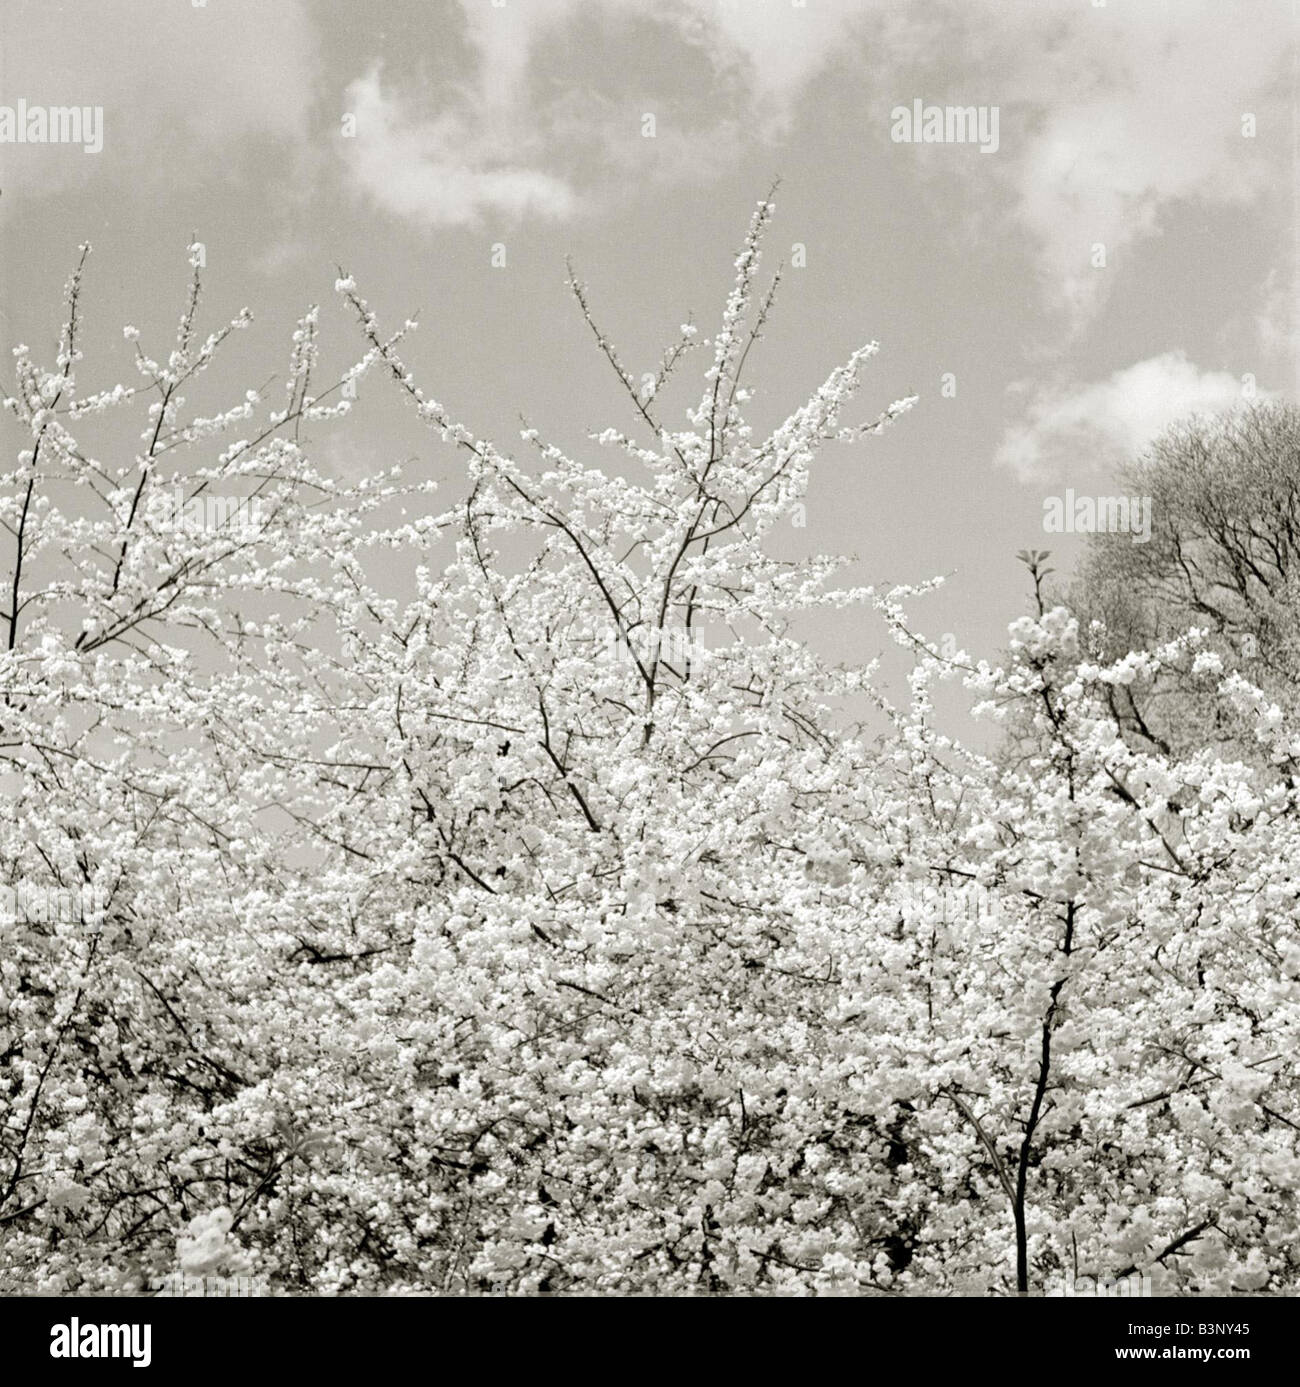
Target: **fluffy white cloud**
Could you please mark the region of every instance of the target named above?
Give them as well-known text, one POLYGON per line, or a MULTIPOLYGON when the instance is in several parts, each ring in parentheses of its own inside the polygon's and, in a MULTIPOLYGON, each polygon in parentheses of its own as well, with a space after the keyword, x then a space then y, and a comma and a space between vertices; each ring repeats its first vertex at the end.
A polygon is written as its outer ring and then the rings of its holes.
POLYGON ((1068 0, 1051 0, 1030 10, 1000 5, 990 7, 989 55, 1004 76, 992 84, 1017 108, 1023 133, 1019 144, 1004 115, 1004 141, 1018 218, 1034 237, 1050 292, 1068 305, 1077 326, 1087 321, 1105 298, 1123 249, 1159 231, 1162 208, 1181 198, 1221 204, 1253 201, 1285 183, 1284 109, 1271 89, 1288 58, 1277 36, 1289 26, 1288 0, 1260 0, 1250 13, 1209 0, 1182 0, 1175 5, 1112 5, 1097 9, 1068 0), (1089 263, 1093 244, 1105 245, 1110 272, 1098 273, 1089 263), (1254 139, 1243 136, 1243 115, 1254 112, 1259 128, 1254 139))
POLYGON ((1007 431, 996 458, 999 465, 1012 469, 1025 481, 1054 479, 1068 473, 1107 471, 1129 459, 1173 423, 1193 412, 1214 412, 1243 403, 1242 381, 1227 372, 1203 372, 1181 352, 1168 352, 1117 371, 1107 379, 1073 388, 1046 388, 1035 394, 1022 420, 1007 431))
POLYGON ((517 149, 487 123, 475 125, 472 113, 447 112, 427 119, 413 117, 382 86, 378 69, 349 85, 347 96, 348 111, 356 120, 355 136, 341 140, 354 186, 382 208, 427 225, 474 223, 485 210, 520 216, 529 213, 556 218, 571 214, 577 199, 565 181, 517 162, 517 149))
POLYGON ((783 0, 670 0, 649 13, 634 0, 531 0, 494 7, 477 0, 461 0, 465 37, 476 59, 473 71, 455 87, 430 95, 388 86, 374 69, 348 88, 348 107, 357 115, 357 134, 343 148, 352 187, 388 211, 427 225, 476 223, 485 212, 565 218, 591 200, 584 194, 618 184, 673 181, 705 174, 734 139, 740 117, 754 133, 770 133, 784 124, 803 85, 842 44, 848 25, 874 1, 854 0, 800 7, 783 0), (577 17, 594 26, 608 20, 642 28, 631 44, 655 30, 649 49, 634 48, 627 55, 662 92, 668 108, 684 61, 703 56, 717 84, 707 96, 703 123, 696 108, 689 126, 666 120, 650 158, 623 101, 574 85, 571 72, 540 101, 530 81, 541 39, 577 17))

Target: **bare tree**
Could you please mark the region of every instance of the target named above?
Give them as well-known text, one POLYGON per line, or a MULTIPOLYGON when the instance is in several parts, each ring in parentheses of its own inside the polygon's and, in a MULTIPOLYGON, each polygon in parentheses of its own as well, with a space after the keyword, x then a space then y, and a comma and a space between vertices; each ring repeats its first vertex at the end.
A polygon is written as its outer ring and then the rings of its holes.
MULTIPOLYGON (((1089 634, 1095 655, 1111 659, 1128 650, 1151 648, 1194 626, 1209 630, 1209 646, 1282 703, 1300 695, 1300 409, 1290 403, 1266 402, 1214 417, 1193 417, 1170 429, 1120 474, 1127 493, 1151 497, 1153 525, 1149 543, 1133 543, 1129 534, 1098 533, 1090 536, 1088 553, 1067 596, 1084 629, 1099 621, 1089 634)), ((1141 679, 1115 689, 1113 709, 1125 733, 1162 749, 1213 745, 1248 754, 1253 750, 1236 721, 1224 721, 1221 703, 1211 696, 1212 679, 1182 674, 1155 685, 1141 679)))

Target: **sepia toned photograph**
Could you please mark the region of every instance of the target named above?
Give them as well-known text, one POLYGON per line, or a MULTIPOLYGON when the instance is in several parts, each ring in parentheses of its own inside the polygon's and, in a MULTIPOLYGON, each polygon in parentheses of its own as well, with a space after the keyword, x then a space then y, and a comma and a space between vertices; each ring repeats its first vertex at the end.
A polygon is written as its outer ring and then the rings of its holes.
POLYGON ((42 1374, 73 1358, 170 1371, 243 1362, 242 1336, 270 1335, 266 1366, 343 1372, 347 1353, 421 1333, 491 1334, 572 1332, 667 1337, 685 1299, 746 1302, 745 1340, 773 1298, 808 1332, 935 1341, 916 1365, 957 1371, 974 1342, 1030 1324, 1081 1365, 1265 1358, 1300 1277, 1300 3, 1265 0, 3 0, 0 31, 0 1329, 42 1374), (559 1301, 597 1301, 576 1331, 559 1301))

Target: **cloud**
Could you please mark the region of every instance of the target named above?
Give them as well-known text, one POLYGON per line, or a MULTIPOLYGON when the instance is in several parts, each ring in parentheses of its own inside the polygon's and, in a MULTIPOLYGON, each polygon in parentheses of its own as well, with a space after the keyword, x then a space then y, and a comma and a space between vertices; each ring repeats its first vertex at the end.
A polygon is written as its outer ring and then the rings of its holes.
MULTIPOLYGON (((678 182, 708 168, 720 140, 778 138, 817 76, 837 62, 859 75, 859 87, 886 110, 901 99, 997 104, 1002 108, 1002 150, 997 158, 963 167, 982 206, 1020 226, 1050 302, 1062 307, 1073 331, 1093 320, 1123 270, 1125 250, 1160 233, 1164 211, 1179 200, 1248 204, 1267 197, 1286 181, 1286 151, 1271 136, 1285 112, 1277 81, 1288 56, 1277 36, 1288 26, 1290 0, 1253 0, 1250 17, 1218 0, 1094 7, 1081 0, 813 0, 662 0, 649 19, 638 0, 513 0, 502 6, 459 0, 465 39, 476 61, 460 90, 440 93, 436 109, 418 92, 381 88, 374 72, 353 85, 351 98, 373 121, 345 154, 353 187, 395 214, 430 223, 473 222, 486 212, 567 217, 653 179, 678 182), (673 155, 654 168, 629 121, 617 85, 638 73, 673 111, 673 155), (633 65, 626 71, 595 75, 582 67, 582 50, 612 24, 623 46, 604 49, 633 65), (704 64, 693 92, 674 85, 690 61, 704 64), (1257 139, 1242 138, 1241 120, 1251 110, 1261 123, 1257 139), (1094 244, 1106 245, 1108 271, 1090 264, 1094 244), (987 198, 990 176, 1007 196, 987 198)), ((953 167, 912 149, 922 167, 953 167)))
POLYGON ((1264 285, 1261 305, 1253 317, 1253 326, 1262 350, 1278 358, 1286 357, 1296 371, 1297 394, 1300 395, 1300 315, 1297 304, 1297 288, 1290 273, 1274 267, 1264 285))
POLYGON ((890 13, 897 8, 877 0, 843 0, 795 5, 788 0, 682 0, 676 7, 677 22, 683 37, 709 51, 719 71, 738 71, 745 83, 754 109, 768 119, 767 133, 775 133, 790 117, 794 102, 806 86, 834 57, 854 57, 849 38, 858 22, 874 12, 890 13))
POLYGON ((798 7, 783 0, 667 0, 649 15, 637 0, 536 0, 490 7, 481 0, 460 0, 465 40, 475 61, 458 86, 442 83, 433 102, 423 88, 393 86, 374 68, 348 87, 348 107, 356 115, 356 133, 342 148, 350 185, 373 204, 423 225, 475 224, 488 214, 566 218, 628 188, 706 177, 723 162, 743 128, 761 140, 783 126, 803 85, 839 47, 848 22, 871 7, 868 0, 798 7), (594 68, 578 43, 547 44, 570 24, 590 42, 612 36, 610 66, 594 68), (662 124, 651 147, 641 137, 639 93, 656 108, 662 124))
POLYGON ((1180 0, 1179 5, 1073 6, 1070 16, 1050 4, 1042 10, 1038 36, 1023 49, 1013 85, 1036 113, 1036 124, 1012 170, 1018 217, 1037 241, 1043 271, 1079 325, 1093 315, 1109 290, 1118 257, 1126 247, 1159 233, 1161 212, 1174 201, 1192 199, 1218 204, 1247 203, 1270 193, 1278 183, 1278 164, 1264 155, 1269 128, 1268 110, 1281 114, 1278 104, 1261 109, 1286 54, 1276 35, 1288 19, 1279 0, 1264 0, 1250 19, 1212 0, 1180 0), (1092 244, 1104 243, 1111 273, 1099 273, 1088 263, 1092 244), (1243 137, 1243 114, 1255 111, 1265 139, 1243 137), (1052 21, 1069 25, 1052 43, 1044 29, 1052 21))
MULTIPOLYGON (((1161 233, 1163 215, 1177 202, 1254 205, 1277 195, 1280 223, 1290 218, 1290 97, 1284 80, 1291 54, 1278 37, 1292 28, 1292 0, 1258 0, 1245 11, 1217 0, 1093 6, 1082 0, 837 0, 798 8, 786 3, 685 0, 698 43, 714 46, 721 71, 736 63, 747 73, 750 103, 782 120, 813 78, 837 60, 854 66, 885 111, 901 99, 1000 105, 1003 149, 997 158, 956 165, 972 177, 971 195, 992 208, 985 180, 993 176, 1010 198, 991 215, 1007 214, 1027 235, 1047 300, 1065 309, 1069 328, 1080 331, 1099 313, 1123 268, 1125 251, 1161 233), (1108 271, 1092 268, 1093 246, 1105 245, 1108 271), (1256 134, 1243 135, 1243 116, 1255 115, 1256 134)), ((954 164, 913 148, 907 154, 922 167, 951 173, 954 164)))
POLYGON ((355 187, 384 210, 429 225, 474 224, 486 210, 520 217, 530 213, 551 218, 567 218, 577 205, 575 195, 564 180, 509 160, 516 151, 485 123, 475 129, 468 115, 452 112, 425 119, 412 116, 396 99, 384 92, 377 68, 348 87, 347 105, 356 122, 355 137, 343 139, 345 158, 355 187))
POLYGON ((151 181, 191 181, 215 170, 229 171, 239 142, 257 137, 302 143, 306 138, 318 64, 316 36, 302 0, 217 0, 202 7, 170 0, 98 0, 92 5, 58 5, 46 0, 6 0, 1 100, 6 104, 102 106, 105 149, 95 156, 62 146, 0 145, 0 177, 9 211, 25 200, 84 187, 87 181, 111 176, 134 190, 151 181))
POLYGON ((1158 355, 1113 373, 1108 379, 1074 388, 1045 388, 1036 394, 1025 413, 1025 418, 1007 431, 996 458, 997 464, 1015 471, 1023 481, 1054 479, 1068 472, 1106 472, 1132 458, 1172 424, 1194 412, 1211 413, 1242 404, 1242 381, 1227 372, 1202 372, 1180 351, 1158 355))
POLYGON ((490 116, 515 109, 519 102, 536 43, 541 36, 570 17, 578 0, 510 0, 499 7, 485 4, 480 0, 460 0, 468 37, 479 56, 476 96, 480 105, 490 116))

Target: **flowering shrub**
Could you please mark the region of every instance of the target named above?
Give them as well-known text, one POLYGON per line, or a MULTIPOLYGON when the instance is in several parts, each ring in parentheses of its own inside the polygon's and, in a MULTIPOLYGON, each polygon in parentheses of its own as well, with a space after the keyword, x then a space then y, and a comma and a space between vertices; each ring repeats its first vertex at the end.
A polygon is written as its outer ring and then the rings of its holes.
POLYGON ((107 904, 93 930, 69 919, 0 923, 0 1289, 140 1291, 172 1274, 255 1275, 290 1292, 1052 1292, 1073 1278, 1148 1275, 1159 1293, 1295 1290, 1300 899, 1295 729, 1249 684, 1187 638, 1103 667, 1085 662, 1072 615, 1044 607, 1013 625, 1005 668, 942 656, 907 625, 908 590, 834 589, 835 561, 779 562, 763 541, 800 503, 821 446, 881 431, 910 399, 853 428, 844 421, 872 343, 763 440, 744 422, 742 370, 773 300, 755 288, 768 201, 750 224, 718 334, 704 342, 690 326, 643 389, 596 326, 582 285, 572 288, 646 435, 595 434, 616 462, 597 470, 527 430, 532 468, 471 433, 421 389, 376 318, 347 276, 336 286, 366 342, 346 380, 378 374, 466 461, 467 496, 443 514, 386 528, 383 508, 426 487, 390 475, 345 490, 310 468, 298 425, 347 413, 341 385, 315 396, 316 311, 295 333, 287 398, 268 413, 254 394, 216 418, 187 417, 182 393, 246 316, 197 344, 198 276, 166 364, 138 355, 144 386, 77 395, 80 270, 54 370, 18 350, 14 413, 31 437, 1 488, 13 559, 0 696, 9 813, 0 829, 0 880, 93 886, 107 904), (1136 753, 1107 714, 1107 687, 1181 664, 1253 724, 1268 768, 1136 753), (918 653, 909 706, 888 706, 865 671, 829 667, 794 634, 802 613, 859 604, 918 653), (983 715, 1027 731, 1020 761, 975 755, 933 727, 931 689, 961 678, 983 715), (144 447, 129 464, 106 464, 77 435, 83 418, 149 399, 144 447), (258 526, 193 525, 151 492, 257 497, 258 526), (711 349, 703 395, 680 431, 662 423, 658 404, 681 359, 711 349), (878 700, 892 731, 873 741, 836 711, 863 695, 878 700), (409 560, 413 597, 379 588, 373 552, 409 560), (916 908, 967 890, 974 908, 916 908))

